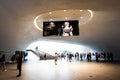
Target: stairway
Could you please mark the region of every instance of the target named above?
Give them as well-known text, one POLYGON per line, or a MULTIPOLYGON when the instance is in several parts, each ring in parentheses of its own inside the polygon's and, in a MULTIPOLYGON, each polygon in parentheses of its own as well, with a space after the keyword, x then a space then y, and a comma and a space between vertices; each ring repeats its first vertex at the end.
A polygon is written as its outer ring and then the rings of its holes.
MULTIPOLYGON (((42 51, 36 50, 38 51, 31 50, 33 49, 29 49, 25 51, 29 51, 33 53, 38 57, 41 59, 39 60, 45 60, 54 59, 54 56, 48 53, 42 51), (44 56, 46 53, 46 59, 44 56)), ((28 53, 28 55, 29 55, 29 54, 28 53)))

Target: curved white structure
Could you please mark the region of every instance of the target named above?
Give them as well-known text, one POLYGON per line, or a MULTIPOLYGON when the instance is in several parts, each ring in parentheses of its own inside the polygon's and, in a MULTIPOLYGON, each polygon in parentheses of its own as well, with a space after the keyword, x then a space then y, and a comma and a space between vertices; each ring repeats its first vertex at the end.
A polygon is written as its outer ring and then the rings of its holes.
POLYGON ((79 20, 79 26, 85 24, 90 21, 93 17, 93 11, 88 9, 89 10, 84 10, 74 9, 76 10, 71 9, 69 10, 58 10, 50 12, 47 12, 36 16, 34 20, 34 24, 37 29, 41 31, 42 31, 43 23, 43 21, 57 21, 72 20, 79 20))
POLYGON ((42 51, 48 53, 52 55, 54 55, 55 52, 60 53, 64 51, 72 52, 73 54, 77 52, 82 53, 95 52, 97 51, 93 49, 88 46, 81 45, 68 43, 61 42, 47 41, 37 41, 32 43, 26 48, 29 50, 34 50, 35 52, 36 48, 37 47, 39 51, 42 51))

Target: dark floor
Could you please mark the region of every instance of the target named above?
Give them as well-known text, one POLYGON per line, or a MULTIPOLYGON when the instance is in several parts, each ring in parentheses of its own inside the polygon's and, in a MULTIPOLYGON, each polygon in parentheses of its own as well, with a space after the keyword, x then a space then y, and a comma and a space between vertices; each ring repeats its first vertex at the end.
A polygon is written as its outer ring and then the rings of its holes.
POLYGON ((98 63, 94 62, 90 62, 82 61, 84 62, 78 61, 68 62, 65 60, 58 60, 58 64, 56 65, 54 64, 54 60, 45 60, 47 61, 43 60, 40 61, 38 60, 34 61, 27 61, 23 63, 22 76, 18 78, 17 76, 16 78, 16 76, 18 72, 16 68, 16 64, 7 64, 7 71, 5 72, 0 72, 0 80, 120 80, 120 62, 111 62, 113 63, 107 62, 100 62, 98 63))

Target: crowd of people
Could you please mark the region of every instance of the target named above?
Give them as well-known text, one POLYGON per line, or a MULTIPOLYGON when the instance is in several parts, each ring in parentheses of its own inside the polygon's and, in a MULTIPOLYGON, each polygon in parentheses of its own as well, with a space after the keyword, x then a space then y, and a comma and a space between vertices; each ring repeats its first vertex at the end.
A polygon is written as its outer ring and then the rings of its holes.
MULTIPOLYGON (((57 65, 58 60, 63 60, 63 59, 69 62, 71 62, 75 60, 78 61, 88 61, 89 62, 94 61, 98 62, 101 61, 105 61, 112 62, 113 60, 113 54, 111 52, 107 52, 99 53, 98 52, 94 53, 88 52, 90 53, 81 53, 77 52, 75 53, 67 52, 63 53, 65 52, 61 53, 55 53, 54 57, 55 65, 57 65)), ((14 59, 17 64, 18 74, 16 77, 20 77, 21 76, 22 66, 22 62, 24 59, 23 55, 24 56, 26 55, 22 54, 25 52, 22 51, 17 51, 16 50, 15 55, 12 56, 11 59, 12 60, 14 61, 14 59)), ((0 52, 0 71, 7 71, 7 70, 5 62, 6 62, 5 59, 5 54, 1 54, 0 52)), ((46 55, 47 57, 46 53, 44 56, 45 60, 46 60, 46 55)))
MULTIPOLYGON (((92 53, 91 52, 87 53, 79 53, 77 52, 74 54, 70 52, 66 53, 55 53, 55 56, 56 57, 56 54, 59 60, 60 58, 61 60, 64 59, 70 62, 73 60, 82 61, 84 60, 85 62, 85 60, 89 62, 94 61, 98 62, 102 61, 107 62, 112 62, 113 60, 113 54, 111 52, 107 52, 99 53, 98 52, 92 53)), ((56 59, 55 57, 55 65, 56 63, 57 60, 56 59)))

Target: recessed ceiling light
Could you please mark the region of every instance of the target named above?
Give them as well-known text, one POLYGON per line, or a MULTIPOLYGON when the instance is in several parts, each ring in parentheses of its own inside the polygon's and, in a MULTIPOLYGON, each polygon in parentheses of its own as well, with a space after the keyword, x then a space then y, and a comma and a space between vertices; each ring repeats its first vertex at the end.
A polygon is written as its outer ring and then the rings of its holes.
POLYGON ((80 10, 81 13, 83 10, 80 10))
POLYGON ((49 14, 52 14, 52 12, 49 12, 49 14))
POLYGON ((64 10, 65 13, 67 10, 64 10))
POLYGON ((80 19, 83 19, 83 17, 80 17, 80 19))
POLYGON ((69 18, 65 17, 66 20, 69 18))
POLYGON ((50 19, 51 22, 53 19, 50 19))

